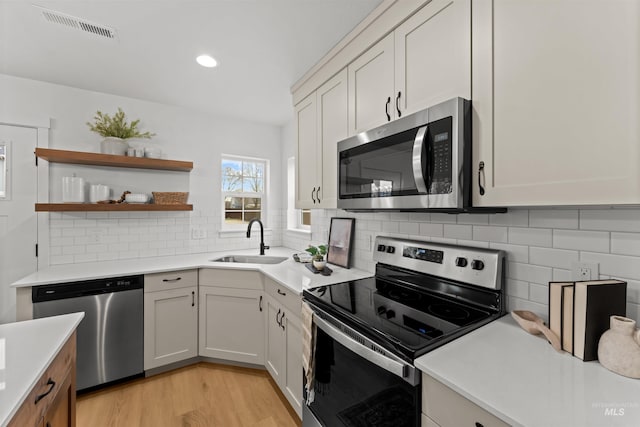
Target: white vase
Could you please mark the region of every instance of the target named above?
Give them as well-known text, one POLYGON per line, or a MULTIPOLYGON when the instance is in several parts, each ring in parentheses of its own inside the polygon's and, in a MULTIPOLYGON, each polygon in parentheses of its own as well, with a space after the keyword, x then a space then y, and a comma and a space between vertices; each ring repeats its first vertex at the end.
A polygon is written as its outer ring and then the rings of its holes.
POLYGON ((312 261, 314 268, 316 268, 318 270, 322 270, 324 269, 326 265, 326 261, 324 260, 319 260, 321 261, 315 260, 312 261))
POLYGON ((121 138, 113 137, 106 137, 101 143, 101 153, 105 154, 118 155, 125 155, 129 146, 126 140, 121 138))
POLYGON ((610 316, 610 329, 601 336, 598 346, 598 360, 603 366, 611 371, 630 378, 640 378, 640 330, 636 328, 636 321, 631 319, 620 316, 610 316))

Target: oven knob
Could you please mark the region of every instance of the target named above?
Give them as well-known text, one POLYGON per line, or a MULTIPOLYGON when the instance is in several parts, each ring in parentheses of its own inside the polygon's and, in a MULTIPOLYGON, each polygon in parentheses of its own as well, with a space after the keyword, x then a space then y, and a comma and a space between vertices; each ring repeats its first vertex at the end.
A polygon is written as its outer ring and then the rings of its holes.
POLYGON ((378 315, 382 315, 387 311, 385 307, 383 306, 379 306, 377 309, 377 311, 378 315))
POLYGON ((457 257, 455 261, 455 265, 458 267, 466 267, 468 263, 467 259, 463 257, 457 257))
POLYGON ((385 252, 386 248, 386 246, 382 244, 379 244, 377 248, 378 251, 381 252, 385 252))
POLYGON ((484 265, 483 261, 479 260, 473 260, 471 263, 471 268, 475 270, 482 270, 484 269, 484 265))
POLYGON ((386 248, 386 252, 392 254, 395 252, 395 247, 391 246, 389 246, 386 248))
POLYGON ((391 319, 395 317, 395 311, 393 310, 388 310, 387 309, 386 314, 387 319, 391 319))

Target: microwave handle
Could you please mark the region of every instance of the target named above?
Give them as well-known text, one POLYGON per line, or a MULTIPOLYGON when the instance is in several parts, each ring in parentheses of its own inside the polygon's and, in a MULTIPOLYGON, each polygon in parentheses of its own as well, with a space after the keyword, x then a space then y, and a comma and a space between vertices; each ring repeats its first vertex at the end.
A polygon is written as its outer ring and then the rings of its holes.
POLYGON ((425 139, 427 134, 428 126, 424 126, 419 128, 414 141, 412 162, 413 164, 413 171, 416 187, 419 192, 425 194, 427 193, 427 187, 422 168, 422 156, 425 139))

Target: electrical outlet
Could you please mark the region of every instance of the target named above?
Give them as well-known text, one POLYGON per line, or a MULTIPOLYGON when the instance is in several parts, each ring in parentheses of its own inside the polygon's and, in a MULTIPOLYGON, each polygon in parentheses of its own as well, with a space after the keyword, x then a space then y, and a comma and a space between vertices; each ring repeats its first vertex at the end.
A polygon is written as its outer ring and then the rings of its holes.
POLYGON ((581 262, 572 262, 572 280, 580 281, 597 280, 599 276, 599 263, 581 262))

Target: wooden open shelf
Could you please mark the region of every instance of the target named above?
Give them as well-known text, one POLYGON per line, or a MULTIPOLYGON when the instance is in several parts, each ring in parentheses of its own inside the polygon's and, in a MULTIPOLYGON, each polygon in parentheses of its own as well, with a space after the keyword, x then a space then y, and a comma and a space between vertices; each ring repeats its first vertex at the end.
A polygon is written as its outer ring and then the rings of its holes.
POLYGON ((157 204, 130 204, 126 203, 112 204, 94 204, 72 203, 37 203, 35 206, 35 212, 84 212, 107 211, 193 211, 193 205, 189 204, 167 204, 163 205, 157 204))
POLYGON ((53 163, 79 164, 84 165, 104 166, 130 168, 145 169, 176 171, 183 171, 187 172, 193 170, 193 162, 185 161, 132 157, 97 153, 71 151, 63 150, 40 148, 36 148, 35 153, 38 157, 53 163))

